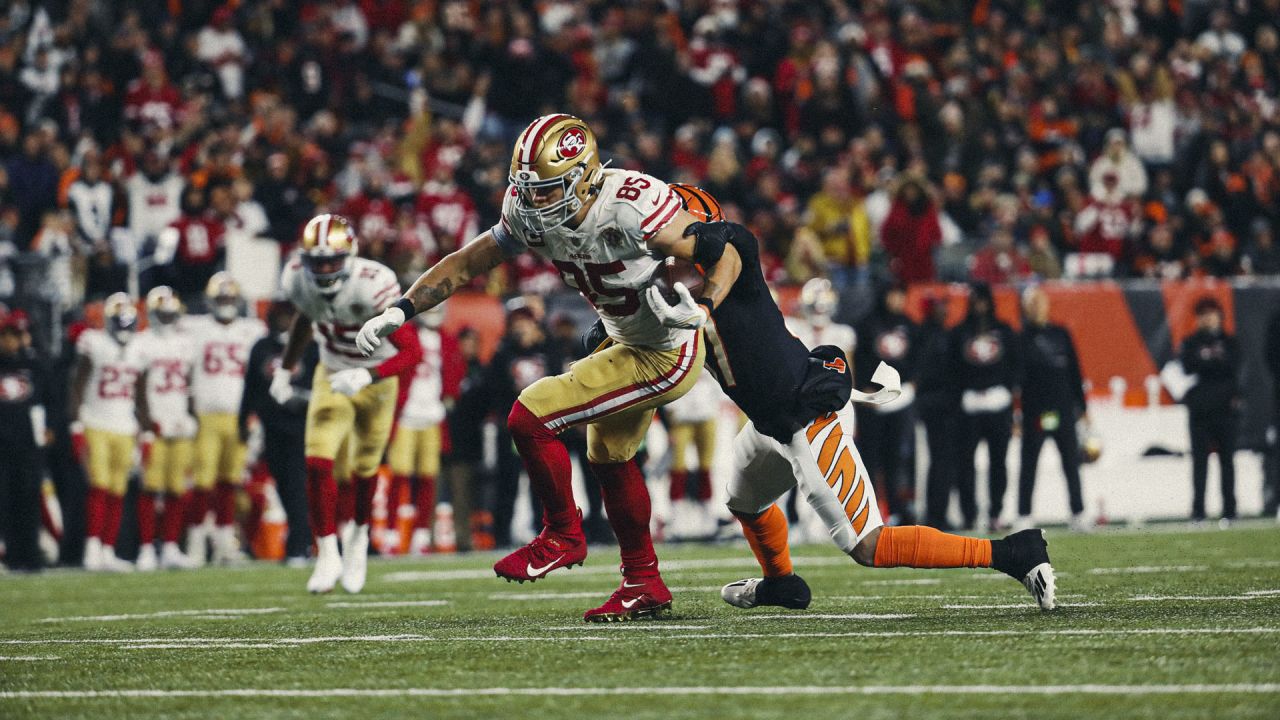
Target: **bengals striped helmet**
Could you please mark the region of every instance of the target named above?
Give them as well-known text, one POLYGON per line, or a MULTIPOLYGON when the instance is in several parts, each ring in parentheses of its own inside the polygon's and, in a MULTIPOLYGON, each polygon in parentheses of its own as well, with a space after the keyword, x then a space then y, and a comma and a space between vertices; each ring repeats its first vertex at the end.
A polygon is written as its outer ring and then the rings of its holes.
POLYGON ((680 198, 685 210, 702 222, 719 222, 725 220, 722 209, 718 201, 707 191, 697 186, 681 183, 673 183, 668 186, 676 192, 680 198))
POLYGON ((513 150, 509 181, 515 192, 515 212, 534 232, 544 233, 563 225, 588 203, 604 179, 595 135, 584 121, 567 114, 551 114, 536 119, 520 135, 513 150))
POLYGON ((340 215, 332 214, 322 214, 311 219, 304 229, 300 245, 301 260, 308 278, 327 296, 336 295, 349 275, 358 252, 358 239, 351 221, 340 215))

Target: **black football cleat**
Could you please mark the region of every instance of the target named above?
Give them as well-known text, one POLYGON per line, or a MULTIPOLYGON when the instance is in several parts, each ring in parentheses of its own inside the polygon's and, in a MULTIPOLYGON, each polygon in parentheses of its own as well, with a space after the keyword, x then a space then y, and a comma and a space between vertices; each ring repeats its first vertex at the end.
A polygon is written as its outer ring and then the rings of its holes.
POLYGON ((762 606, 774 606, 800 610, 806 609, 811 603, 811 592, 807 584, 800 576, 793 574, 787 576, 745 579, 725 585, 722 589, 721 594, 724 601, 733 606, 746 609, 762 606))
POLYGON ((1047 543, 1041 529, 1028 529, 1010 535, 1001 540, 992 541, 992 567, 1020 581, 1044 611, 1055 609, 1056 580, 1047 550, 1047 543))

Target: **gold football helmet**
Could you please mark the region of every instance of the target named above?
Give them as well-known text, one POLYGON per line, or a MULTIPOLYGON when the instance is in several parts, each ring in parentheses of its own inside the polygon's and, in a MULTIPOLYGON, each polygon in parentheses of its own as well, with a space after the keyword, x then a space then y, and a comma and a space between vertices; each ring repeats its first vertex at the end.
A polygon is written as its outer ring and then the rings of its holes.
POLYGON ((239 284, 227 271, 219 271, 212 276, 206 286, 206 299, 211 312, 216 319, 225 323, 229 322, 237 317, 240 311, 240 301, 242 296, 239 284))
POLYGON ((801 290, 800 301, 804 317, 811 321, 818 321, 829 320, 836 310, 838 303, 838 296, 834 290, 831 282, 825 278, 813 278, 805 283, 801 290))
POLYGON ((358 254, 358 240, 352 223, 344 216, 333 214, 322 214, 311 219, 304 229, 301 241, 301 257, 303 266, 308 276, 324 295, 331 296, 338 292, 349 275, 358 254))
POLYGON ((132 299, 125 292, 118 292, 111 295, 104 301, 103 310, 105 328, 109 335, 122 345, 127 343, 132 337, 136 329, 138 316, 137 310, 132 299))
POLYGON ((603 178, 595 135, 584 121, 567 114, 553 114, 538 118, 521 133, 513 150, 509 181, 515 190, 515 209, 520 218, 535 232, 544 233, 561 226, 576 214, 598 190, 603 178), (560 196, 555 195, 556 190, 563 191, 560 196))
POLYGON ((146 297, 146 306, 150 320, 153 324, 166 326, 174 324, 180 316, 183 310, 182 302, 170 286, 160 285, 149 291, 146 297))

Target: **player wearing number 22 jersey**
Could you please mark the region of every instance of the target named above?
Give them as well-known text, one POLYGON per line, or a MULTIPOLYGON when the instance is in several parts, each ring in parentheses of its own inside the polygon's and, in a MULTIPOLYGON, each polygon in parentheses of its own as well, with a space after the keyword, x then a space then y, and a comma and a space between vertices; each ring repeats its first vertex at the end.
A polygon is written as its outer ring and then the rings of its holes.
POLYGON ((76 453, 86 469, 90 487, 87 502, 87 537, 83 566, 89 570, 126 571, 134 567, 115 556, 114 547, 119 530, 129 471, 132 465, 138 428, 136 387, 141 365, 134 347, 137 311, 131 298, 124 293, 114 293, 103 304, 104 330, 85 330, 77 340, 77 366, 71 394, 72 435, 76 453))
POLYGON ((188 556, 197 565, 204 563, 209 538, 213 539, 213 560, 219 563, 230 563, 241 557, 234 524, 236 490, 242 482, 246 449, 239 435, 237 419, 249 352, 255 341, 267 332, 261 319, 241 317, 243 300, 239 285, 228 272, 217 272, 208 281, 205 294, 210 314, 190 316, 181 328, 194 342, 192 382, 193 403, 199 426, 195 441, 194 485, 189 516, 196 518, 188 534, 188 556), (212 508, 215 527, 211 528, 207 516, 212 508))
POLYGON ((391 433, 399 385, 398 374, 413 368, 421 359, 423 350, 412 327, 393 337, 392 342, 366 357, 355 346, 355 336, 362 323, 398 299, 401 288, 393 271, 380 263, 358 257, 358 239, 349 221, 340 215, 323 214, 312 219, 304 229, 299 254, 288 263, 281 277, 282 290, 299 311, 279 368, 273 374, 271 394, 283 405, 292 393, 290 379, 308 340, 313 336, 319 347, 319 361, 314 374, 305 427, 305 448, 311 525, 318 549, 317 563, 306 587, 315 593, 330 592, 339 579, 347 592, 359 592, 365 583, 370 518, 376 474, 391 433), (355 523, 340 552, 336 533, 337 481, 348 482, 351 476, 335 478, 335 461, 346 440, 351 445, 348 457, 354 475, 355 523))
POLYGON ((559 113, 538 118, 520 134, 514 149, 500 223, 429 269, 393 307, 364 325, 358 340, 363 351, 375 351, 383 338, 415 314, 438 304, 472 278, 523 252, 533 252, 554 263, 565 282, 589 300, 606 328, 611 345, 572 365, 565 374, 543 378, 521 391, 507 423, 544 511, 544 530, 531 543, 500 560, 494 567, 497 576, 516 581, 536 580, 556 569, 582 563, 587 553, 580 513, 573 500, 568 452, 556 435, 574 425, 587 425, 588 456, 621 550, 623 583, 605 604, 584 614, 587 621, 609 621, 667 614, 672 595, 662 582, 649 534, 650 501, 642 476, 633 459, 656 408, 685 394, 698 378, 705 354, 700 328, 737 273, 736 250, 711 269, 700 299, 686 293, 677 305, 653 310, 641 297, 664 254, 694 260, 698 238, 685 234, 694 221, 665 182, 639 172, 603 169, 593 132, 581 119, 559 113))

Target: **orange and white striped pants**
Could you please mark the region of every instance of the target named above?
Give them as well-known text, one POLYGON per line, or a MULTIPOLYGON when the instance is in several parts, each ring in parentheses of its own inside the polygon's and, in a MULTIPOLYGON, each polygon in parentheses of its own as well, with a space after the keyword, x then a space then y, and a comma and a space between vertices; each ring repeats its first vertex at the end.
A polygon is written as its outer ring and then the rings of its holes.
POLYGON ((787 445, 757 431, 751 422, 742 428, 734 442, 735 473, 729 484, 729 509, 744 514, 756 514, 764 510, 795 486, 821 520, 837 546, 850 554, 859 542, 883 523, 873 485, 853 441, 854 413, 852 405, 847 403, 841 410, 815 419, 796 433, 787 445))

